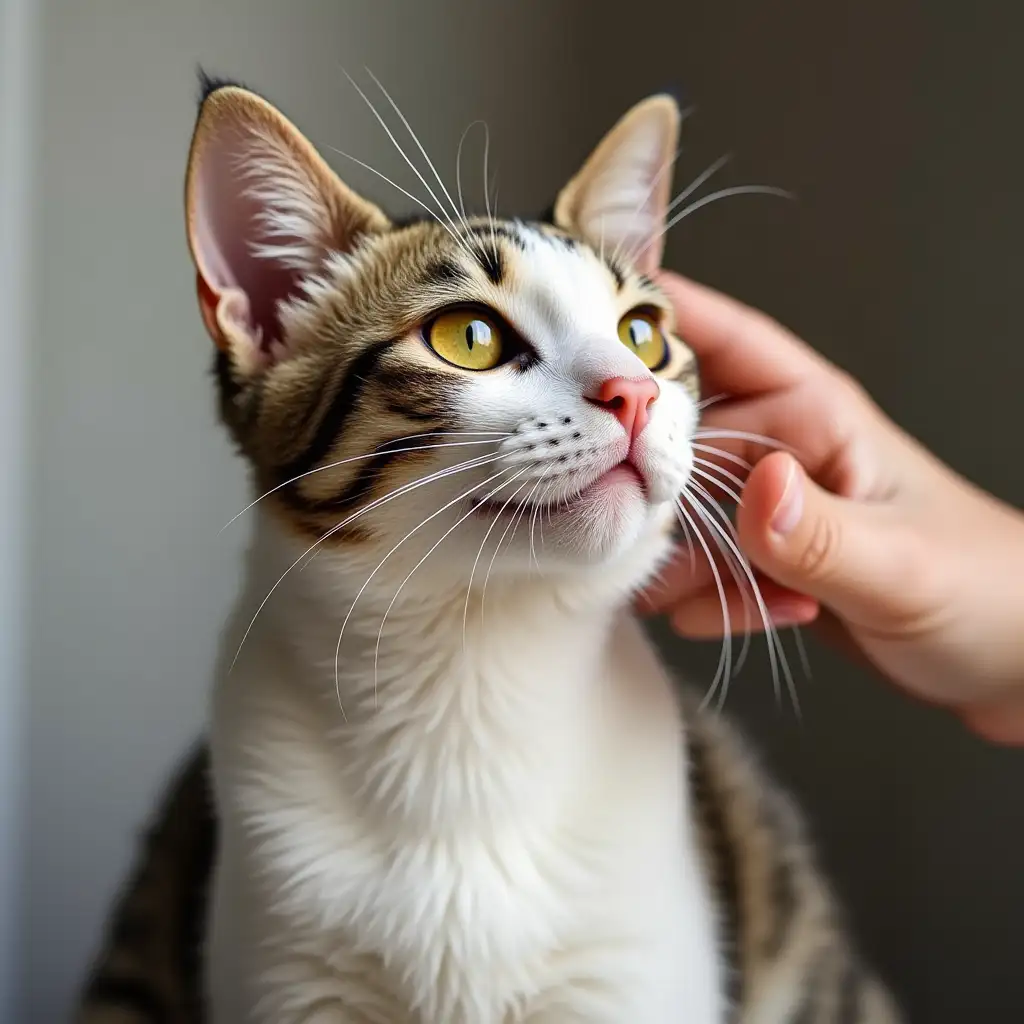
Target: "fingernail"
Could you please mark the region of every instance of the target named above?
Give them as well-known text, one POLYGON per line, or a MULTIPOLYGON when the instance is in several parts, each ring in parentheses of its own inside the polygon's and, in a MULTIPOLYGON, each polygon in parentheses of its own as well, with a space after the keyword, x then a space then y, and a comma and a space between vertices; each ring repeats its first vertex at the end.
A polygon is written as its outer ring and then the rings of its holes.
POLYGON ((803 509, 803 490, 799 476, 799 472, 796 460, 791 458, 789 462, 788 472, 783 492, 771 516, 770 527, 775 533, 784 536, 791 532, 799 522, 803 509))

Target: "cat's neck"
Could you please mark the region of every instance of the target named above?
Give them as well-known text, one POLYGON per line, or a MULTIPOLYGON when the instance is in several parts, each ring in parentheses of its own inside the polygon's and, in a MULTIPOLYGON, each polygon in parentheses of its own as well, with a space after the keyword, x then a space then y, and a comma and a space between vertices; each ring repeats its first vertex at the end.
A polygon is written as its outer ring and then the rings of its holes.
MULTIPOLYGON (((607 696, 606 656, 619 615, 618 600, 580 600, 579 588, 557 583, 538 574, 513 581, 491 580, 486 588, 449 585, 410 587, 390 603, 401 577, 364 590, 352 607, 365 573, 348 578, 325 558, 290 572, 261 612, 260 632, 295 677, 296 699, 319 702, 320 741, 337 759, 338 769, 375 809, 409 819, 413 828, 436 830, 453 821, 500 822, 543 821, 545 806, 555 815, 559 801, 593 757, 593 738, 600 735, 607 696)), ((259 600, 293 559, 290 544, 282 544, 272 525, 264 524, 251 554, 251 595, 259 600)))

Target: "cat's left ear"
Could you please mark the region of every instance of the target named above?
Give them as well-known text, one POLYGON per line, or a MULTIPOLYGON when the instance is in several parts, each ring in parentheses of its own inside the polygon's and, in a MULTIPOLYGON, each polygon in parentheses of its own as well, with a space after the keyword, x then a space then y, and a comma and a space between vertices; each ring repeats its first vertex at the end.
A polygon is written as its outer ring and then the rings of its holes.
POLYGON ((606 252, 618 252, 631 261, 641 272, 650 273, 659 268, 664 246, 663 234, 681 118, 678 104, 668 95, 656 95, 641 102, 628 111, 602 140, 581 169, 557 197, 554 217, 556 225, 585 239, 589 244, 606 252))

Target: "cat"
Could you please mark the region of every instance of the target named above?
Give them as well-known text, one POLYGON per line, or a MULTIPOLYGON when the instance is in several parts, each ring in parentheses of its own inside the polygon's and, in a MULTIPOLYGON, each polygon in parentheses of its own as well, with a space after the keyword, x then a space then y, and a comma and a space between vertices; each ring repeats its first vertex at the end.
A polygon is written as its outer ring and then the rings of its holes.
POLYGON ((673 547, 678 499, 689 483, 699 411, 699 369, 657 284, 681 113, 672 98, 654 95, 625 113, 559 194, 548 219, 466 217, 430 164, 417 174, 430 196, 429 215, 398 223, 341 181, 297 128, 266 100, 242 86, 209 81, 201 103, 186 174, 187 227, 202 319, 215 344, 220 414, 253 473, 255 525, 242 596, 225 632, 214 688, 208 741, 169 796, 148 853, 120 904, 80 1012, 82 1022, 207 1020, 213 1024, 551 1024, 895 1024, 901 1014, 883 983, 856 953, 794 809, 730 726, 670 679, 630 609, 632 594, 652 578, 673 547), (203 977, 186 953, 199 907, 206 907, 203 977), (215 816, 203 803, 207 755, 215 816))

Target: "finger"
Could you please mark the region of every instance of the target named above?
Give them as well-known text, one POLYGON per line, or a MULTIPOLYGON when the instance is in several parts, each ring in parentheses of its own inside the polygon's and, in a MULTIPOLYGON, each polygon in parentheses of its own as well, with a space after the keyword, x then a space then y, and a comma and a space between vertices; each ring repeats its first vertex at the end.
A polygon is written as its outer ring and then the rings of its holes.
MULTIPOLYGON (((670 618, 673 629, 681 635, 690 639, 712 639, 721 637, 727 632, 722 601, 716 589, 700 592, 678 604, 672 611, 670 618)), ((777 628, 782 628, 808 624, 816 620, 820 606, 815 600, 766 581, 760 588, 770 623, 777 628)), ((748 594, 744 595, 737 586, 732 585, 725 590, 725 606, 728 612, 730 634, 759 633, 765 631, 765 622, 748 594)))
POLYGON ((827 363, 803 342, 763 314, 715 291, 668 271, 658 273, 657 281, 675 307, 679 334, 696 354, 700 364, 702 378, 715 382, 715 387, 732 394, 762 393, 788 387, 812 374, 828 367, 827 363))
POLYGON ((969 729, 990 742, 1011 746, 1024 746, 1024 698, 1016 697, 1011 699, 989 704, 974 706, 959 712, 960 718, 969 729))
POLYGON ((905 599, 906 583, 924 570, 914 536, 900 525, 886 505, 850 500, 836 496, 814 484, 792 456, 776 452, 762 461, 750 475, 736 522, 746 555, 765 573, 786 586, 815 597, 845 619, 867 628, 883 630, 907 621, 913 613, 905 599))
POLYGON ((784 450, 793 454, 816 481, 839 494, 856 497, 869 493, 873 486, 868 459, 859 457, 864 451, 865 418, 863 410, 838 377, 821 378, 780 392, 722 404, 708 409, 695 433, 695 456, 731 471, 742 471, 742 464, 754 465, 773 451, 784 450))

